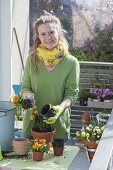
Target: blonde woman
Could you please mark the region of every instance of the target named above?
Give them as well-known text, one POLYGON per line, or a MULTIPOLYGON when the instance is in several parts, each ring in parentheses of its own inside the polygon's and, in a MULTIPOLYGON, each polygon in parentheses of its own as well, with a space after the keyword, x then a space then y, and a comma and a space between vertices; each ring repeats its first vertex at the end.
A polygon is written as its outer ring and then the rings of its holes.
MULTIPOLYGON (((22 86, 22 93, 24 97, 28 97, 35 98, 36 105, 40 113, 42 107, 48 103, 54 106, 57 111, 57 113, 54 120, 50 118, 46 119, 46 123, 53 125, 56 131, 54 138, 58 138, 67 139, 70 134, 70 115, 71 111, 70 106, 76 101, 79 90, 79 63, 77 59, 73 56, 69 54, 68 48, 68 44, 64 35, 64 31, 61 24, 60 20, 56 16, 50 15, 44 15, 37 19, 35 26, 35 34, 34 45, 33 49, 30 53, 27 60, 23 77, 22 86)), ((28 118, 26 113, 24 120, 24 126, 23 130, 25 135, 31 135, 31 127, 29 126, 25 129, 27 122, 28 118)))

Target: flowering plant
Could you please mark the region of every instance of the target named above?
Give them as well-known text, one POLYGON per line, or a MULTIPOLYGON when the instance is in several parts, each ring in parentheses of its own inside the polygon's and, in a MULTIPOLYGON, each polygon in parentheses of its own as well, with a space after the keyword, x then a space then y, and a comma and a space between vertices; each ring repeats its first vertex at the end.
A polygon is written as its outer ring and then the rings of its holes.
POLYGON ((24 117, 22 113, 23 110, 22 105, 22 97, 20 93, 19 95, 15 95, 11 96, 11 101, 16 107, 16 116, 18 120, 23 120, 24 117))
POLYGON ((31 109, 31 113, 32 111, 29 121, 33 121, 32 122, 34 121, 34 126, 35 130, 39 131, 40 132, 50 132, 54 130, 54 128, 52 124, 47 124, 47 123, 43 121, 43 116, 39 113, 36 105, 31 103, 33 102, 29 99, 25 99, 25 100, 23 99, 21 94, 17 95, 11 96, 11 102, 15 105, 17 106, 16 116, 18 120, 23 120, 24 118, 24 110, 27 109, 31 109))
POLYGON ((47 144, 45 139, 33 139, 35 140, 31 140, 29 143, 29 146, 32 151, 35 152, 43 152, 44 153, 45 151, 46 153, 49 147, 49 145, 47 144))
POLYGON ((18 120, 23 120, 24 116, 23 112, 24 112, 25 109, 30 109, 31 107, 33 111, 32 112, 30 119, 33 120, 37 114, 38 114, 37 109, 35 105, 32 105, 31 100, 29 99, 24 100, 21 94, 17 95, 15 95, 11 96, 11 102, 17 107, 16 112, 16 116, 18 120))
POLYGON ((111 89, 107 88, 90 88, 90 96, 88 97, 98 99, 99 101, 103 101, 107 99, 108 100, 113 99, 113 91, 111 89))
POLYGON ((76 136, 82 139, 83 140, 91 140, 92 141, 93 140, 98 142, 100 139, 102 135, 104 128, 103 126, 89 124, 88 126, 84 127, 79 131, 76 132, 76 136))

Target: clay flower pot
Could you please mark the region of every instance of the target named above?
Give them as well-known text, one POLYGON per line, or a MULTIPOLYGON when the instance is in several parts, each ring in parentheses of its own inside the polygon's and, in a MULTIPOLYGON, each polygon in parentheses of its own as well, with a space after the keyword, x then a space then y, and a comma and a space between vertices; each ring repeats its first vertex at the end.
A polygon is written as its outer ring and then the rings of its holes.
POLYGON ((89 112, 83 112, 82 119, 82 123, 87 124, 91 123, 90 122, 90 117, 88 113, 89 112))
POLYGON ((92 161, 93 158, 97 147, 99 145, 95 142, 97 141, 92 141, 84 140, 83 142, 84 144, 87 148, 87 150, 90 161, 92 161))
POLYGON ((18 139, 13 139, 13 147, 16 155, 27 155, 28 153, 28 147, 29 139, 25 138, 16 138, 18 139))
POLYGON ((43 159, 43 157, 44 153, 42 152, 33 152, 33 160, 36 161, 42 161, 43 159))
POLYGON ((34 128, 32 128, 31 134, 32 132, 33 139, 46 139, 46 142, 48 145, 51 141, 52 143, 52 140, 56 130, 55 130, 51 132, 39 132, 34 128))
POLYGON ((53 151, 55 156, 62 156, 63 155, 64 145, 64 139, 55 139, 52 141, 53 151))

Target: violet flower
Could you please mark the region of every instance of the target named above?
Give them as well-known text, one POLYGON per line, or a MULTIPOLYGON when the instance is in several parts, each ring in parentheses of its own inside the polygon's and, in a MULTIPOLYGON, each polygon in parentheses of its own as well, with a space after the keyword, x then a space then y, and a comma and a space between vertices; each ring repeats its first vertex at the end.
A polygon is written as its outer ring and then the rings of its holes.
POLYGON ((106 99, 111 100, 109 99, 113 99, 113 91, 111 89, 107 88, 91 88, 90 90, 90 94, 94 94, 97 98, 99 101, 104 101, 106 99))

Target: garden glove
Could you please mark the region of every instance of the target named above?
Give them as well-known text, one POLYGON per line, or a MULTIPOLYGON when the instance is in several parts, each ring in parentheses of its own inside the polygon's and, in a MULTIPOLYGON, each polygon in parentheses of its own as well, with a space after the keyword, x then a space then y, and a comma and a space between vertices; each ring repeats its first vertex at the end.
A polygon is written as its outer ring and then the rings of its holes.
POLYGON ((35 97, 34 93, 30 92, 26 92, 23 96, 22 106, 24 109, 28 109, 32 108, 35 103, 35 97))
POLYGON ((44 122, 46 122, 48 124, 54 124, 57 119, 64 110, 64 108, 62 106, 58 105, 56 106, 50 106, 56 111, 56 115, 54 117, 50 117, 50 118, 44 120, 44 122))

